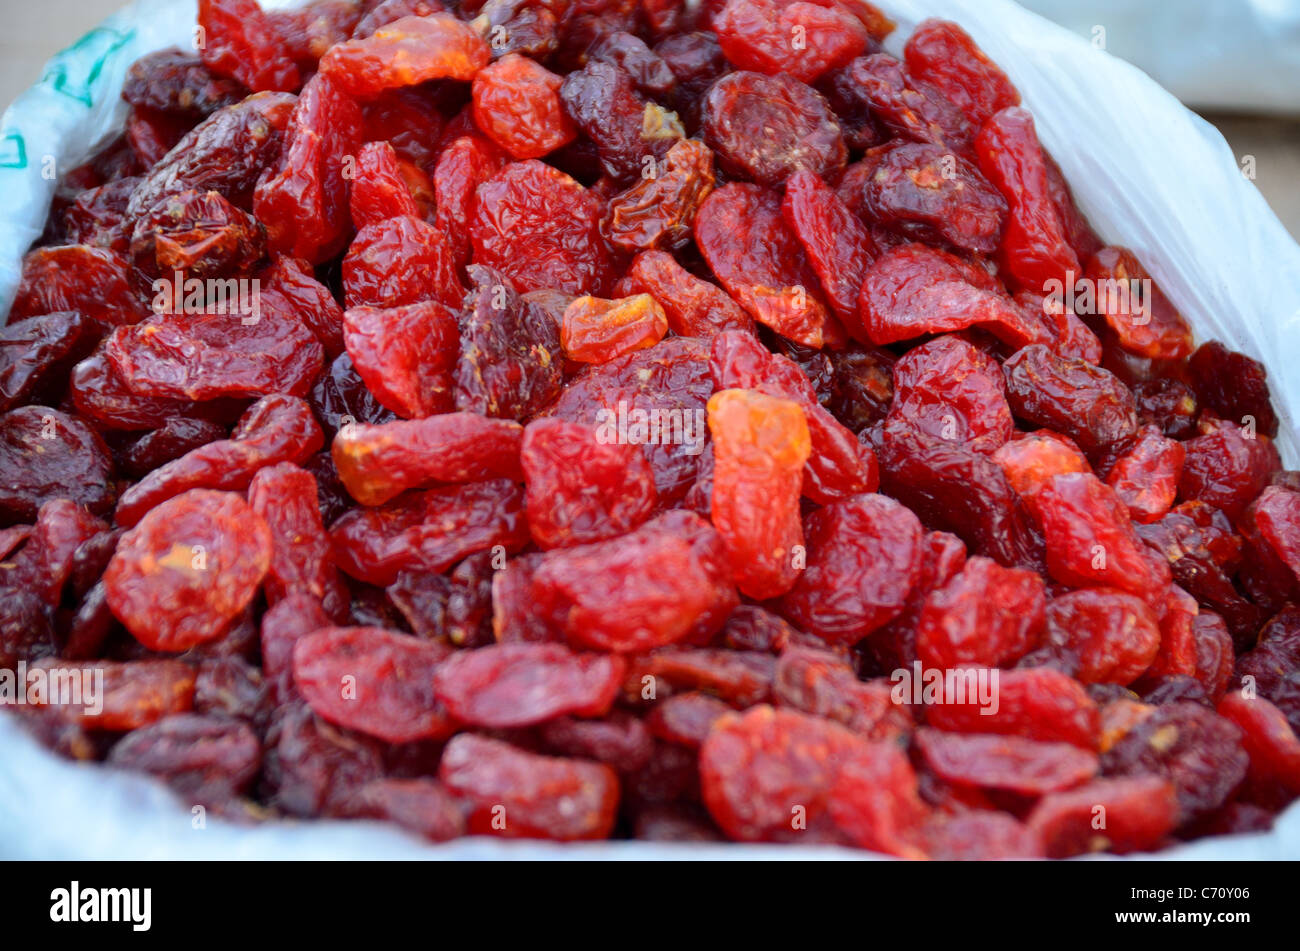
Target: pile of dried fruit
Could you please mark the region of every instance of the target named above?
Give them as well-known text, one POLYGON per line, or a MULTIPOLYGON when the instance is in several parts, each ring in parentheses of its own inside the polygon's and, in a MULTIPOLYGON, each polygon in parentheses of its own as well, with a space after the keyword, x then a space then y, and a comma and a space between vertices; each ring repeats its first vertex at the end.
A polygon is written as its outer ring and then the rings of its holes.
POLYGON ((696 13, 674 0, 320 0, 300 9, 263 13, 252 0, 200 0, 201 51, 150 54, 130 71, 126 131, 65 178, 0 337, 0 668, 32 675, 75 665, 103 671, 103 703, 13 708, 56 751, 160 775, 186 798, 242 820, 276 815, 383 818, 438 840, 467 835, 841 843, 911 857, 1067 856, 1090 850, 1149 850, 1201 835, 1263 829, 1300 791, 1300 473, 1282 471, 1263 367, 1213 342, 1194 350, 1188 326, 1127 250, 1104 246, 1081 215, 1009 80, 954 23, 922 23, 898 60, 880 49, 893 24, 863 0, 706 0, 696 13))

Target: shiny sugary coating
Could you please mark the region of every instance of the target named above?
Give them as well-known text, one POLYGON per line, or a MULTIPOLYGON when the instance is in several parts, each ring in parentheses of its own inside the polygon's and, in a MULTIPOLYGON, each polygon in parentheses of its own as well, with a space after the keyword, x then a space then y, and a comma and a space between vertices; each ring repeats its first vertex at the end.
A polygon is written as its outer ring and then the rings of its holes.
MULTIPOLYGON (((201 49, 152 51, 128 72, 122 133, 57 182, 46 229, 23 259, 0 331, 0 673, 91 665, 104 673, 103 705, 40 702, 19 708, 20 720, 57 753, 148 774, 220 815, 380 820, 436 843, 463 836, 761 842, 860 849, 908 859, 1040 858, 1156 850, 1210 834, 1266 830, 1300 791, 1300 473, 1285 470, 1274 442, 1284 427, 1259 358, 1192 335, 1193 300, 1167 296, 1135 254, 1094 234, 1009 78, 956 23, 926 19, 905 38, 868 0, 465 0, 320 0, 264 12, 255 0, 200 0, 201 49)), ((1079 145, 1098 167, 1108 159, 1104 142, 1079 145)))

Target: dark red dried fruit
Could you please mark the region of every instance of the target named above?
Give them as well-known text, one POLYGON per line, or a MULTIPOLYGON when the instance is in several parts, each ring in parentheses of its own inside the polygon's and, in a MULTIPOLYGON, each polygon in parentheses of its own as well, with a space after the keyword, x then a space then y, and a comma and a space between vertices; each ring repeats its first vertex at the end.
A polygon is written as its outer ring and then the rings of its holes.
POLYGON ((43 504, 54 499, 67 498, 97 514, 103 514, 113 503, 112 462, 101 438, 82 420, 47 407, 30 405, 0 415, 0 469, 5 475, 0 481, 0 523, 31 522, 43 504))
POLYGON ((1159 847, 1177 824, 1178 804, 1173 786, 1159 776, 1141 776, 1131 778, 1098 780, 1074 790, 1052 794, 1043 798, 1027 819, 1028 826, 1041 836, 1048 856, 1062 858, 1094 852, 1124 853, 1150 850, 1159 847))
POLYGON ((610 199, 604 231, 614 248, 628 252, 655 250, 676 250, 691 240, 694 219, 700 204, 714 188, 713 153, 701 143, 692 139, 684 139, 675 143, 668 152, 662 170, 657 166, 643 174, 640 182, 610 199))
POLYGON ((993 452, 1011 437, 1014 425, 1005 394, 1003 375, 996 361, 960 337, 947 335, 913 348, 893 365, 894 397, 889 418, 903 420, 931 437, 961 443, 978 452, 993 452))
POLYGON ((1061 357, 1043 344, 1023 348, 1006 360, 1003 366, 1007 383, 1007 397, 1015 414, 1031 423, 1049 428, 1072 438, 1086 453, 1135 434, 1137 430, 1136 410, 1132 392, 1114 375, 1083 360, 1061 357))
POLYGON ((260 770, 261 748, 257 737, 250 727, 238 720, 193 714, 176 714, 131 732, 114 746, 106 760, 111 766, 154 774, 163 779, 178 793, 191 801, 207 805, 219 804, 246 791, 260 770))
POLYGON ((49 402, 57 404, 73 365, 90 354, 103 331, 94 321, 76 312, 61 312, 14 321, 0 329, 0 412, 5 412, 20 404, 49 402))

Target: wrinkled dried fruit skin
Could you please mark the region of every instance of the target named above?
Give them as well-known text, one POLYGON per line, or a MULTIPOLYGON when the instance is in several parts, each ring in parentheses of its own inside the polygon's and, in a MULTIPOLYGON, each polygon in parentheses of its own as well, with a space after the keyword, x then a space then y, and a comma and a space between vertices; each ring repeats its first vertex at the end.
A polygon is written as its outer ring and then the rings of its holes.
POLYGON ((666 37, 654 45, 654 53, 665 61, 676 78, 676 84, 668 103, 677 111, 689 133, 695 134, 699 128, 701 106, 703 95, 716 79, 728 70, 729 66, 721 50, 715 34, 711 32, 696 31, 666 37))
POLYGON ((1106 477, 1106 481, 1125 504, 1134 520, 1143 523, 1153 522, 1163 516, 1175 501, 1185 455, 1183 445, 1162 435, 1155 427, 1144 427, 1137 435, 1132 444, 1114 463, 1106 477))
POLYGON ((612 300, 586 296, 575 298, 564 311, 560 329, 561 342, 565 355, 571 360, 586 363, 602 363, 658 343, 667 331, 669 323, 662 308, 648 293, 612 300))
POLYGON ((1076 677, 1086 683, 1111 683, 1127 685, 1137 679, 1152 664, 1160 645, 1160 629, 1155 614, 1141 599, 1114 589, 1092 588, 1067 593, 1052 599, 1046 609, 1047 643, 1072 653, 1079 660, 1076 677))
POLYGON ((965 733, 989 733, 1024 737, 1045 742, 1068 742, 1087 750, 1098 750, 1101 723, 1098 707, 1078 681, 1054 669, 1040 668, 999 671, 997 675, 997 708, 976 702, 929 704, 926 709, 926 719, 929 725, 947 731, 965 733))
POLYGON ((473 80, 473 113, 476 125, 515 160, 540 158, 573 141, 577 135, 577 130, 565 112, 559 94, 562 78, 526 56, 507 54, 479 72, 473 80))
POLYGON ((671 694, 683 690, 699 690, 717 697, 739 709, 770 700, 775 666, 774 658, 764 652, 735 651, 712 648, 668 648, 630 659, 623 700, 630 703, 647 700, 651 687, 656 697, 663 693, 671 694))
POLYGON ((642 174, 641 181, 611 199, 603 231, 614 247, 626 252, 679 249, 690 241, 693 222, 700 204, 714 188, 713 155, 710 149, 694 139, 684 139, 675 143, 666 155, 663 169, 656 167, 652 175, 642 174))
POLYGON ((132 194, 141 181, 140 177, 128 177, 82 191, 62 214, 63 238, 69 245, 88 245, 121 253, 126 251, 129 243, 129 225, 125 220, 126 208, 132 194))
POLYGON ((1231 796, 1246 775, 1249 758, 1242 746, 1242 733, 1233 722, 1196 703, 1173 703, 1159 707, 1113 746, 1102 758, 1103 772, 1109 776, 1154 775, 1165 778, 1173 784, 1179 805, 1179 824, 1193 820, 1219 807, 1231 796))
POLYGON ((132 105, 185 116, 199 120, 246 97, 250 91, 236 80, 218 75, 206 67, 199 56, 172 47, 147 55, 136 61, 127 73, 121 94, 123 99, 132 105))
POLYGON ((1041 577, 1022 569, 1004 568, 989 558, 978 556, 969 559, 961 570, 949 583, 928 595, 919 617, 917 631, 917 652, 926 667, 995 666, 1015 661, 1038 645, 1042 638, 1045 606, 1044 586, 1041 577))
POLYGON ((967 117, 957 105, 927 83, 920 81, 905 70, 902 63, 888 54, 877 53, 853 60, 845 68, 836 84, 851 100, 859 102, 881 125, 898 136, 911 141, 944 145, 960 155, 968 153, 979 130, 979 124, 967 117))
POLYGON ((368 737, 341 730, 319 717, 304 703, 296 702, 279 709, 267 736, 263 778, 269 788, 272 802, 290 814, 302 816, 350 814, 355 808, 358 793, 368 783, 383 776, 380 745, 368 737))
MULTIPOLYGON (((575 647, 621 652, 643 651, 691 638, 704 638, 718 631, 737 602, 721 538, 713 528, 693 513, 673 510, 616 539, 546 552, 524 580, 537 619, 554 637, 566 639, 575 647)), ((499 579, 502 583, 517 569, 513 563, 499 579)), ((498 628, 499 640, 515 636, 498 628)))
POLYGON ((799 510, 803 470, 810 453, 810 437, 802 408, 796 402, 769 397, 752 390, 721 390, 708 403, 709 425, 713 440, 714 466, 711 517, 725 544, 736 584, 743 595, 762 601, 788 592, 800 575, 795 553, 802 548, 804 539, 799 510))
POLYGON ((805 834, 815 843, 818 835, 835 835, 830 823, 831 793, 839 766, 855 755, 871 749, 867 742, 838 724, 800 713, 759 705, 742 714, 725 717, 716 722, 699 753, 702 798, 712 817, 730 838, 741 841, 799 841, 805 834), (800 805, 805 810, 807 829, 797 828, 793 820, 800 805))
POLYGON ((713 25, 723 52, 737 68, 775 75, 786 73, 803 82, 811 82, 823 73, 842 65, 865 52, 878 36, 872 35, 856 17, 839 5, 810 2, 779 3, 774 0, 729 0, 715 16, 713 25), (796 28, 804 31, 807 47, 790 47, 796 28))
POLYGON ((959 106, 975 125, 982 125, 1001 110, 1019 105, 1019 93, 998 66, 990 61, 969 36, 956 23, 930 18, 918 26, 905 46, 905 60, 909 74, 931 84, 945 96, 959 106))
POLYGON ((374 425, 353 424, 341 430, 334 440, 331 452, 342 482, 354 498, 363 505, 381 505, 408 489, 440 483, 463 483, 501 478, 522 479, 519 457, 523 435, 522 428, 513 422, 489 419, 470 413, 449 413, 423 419, 374 425))
POLYGON ((979 452, 992 452, 1008 440, 1015 428, 1005 394, 1002 371, 995 360, 959 337, 946 335, 912 349, 893 365, 894 399, 889 418, 901 419, 932 437, 961 443, 979 452))
POLYGON ((520 292, 552 288, 575 294, 601 294, 612 280, 610 255, 598 231, 602 212, 595 197, 569 176, 534 159, 510 164, 476 188, 468 222, 474 261, 504 274, 520 292))
POLYGON ((467 826, 471 834, 554 839, 565 841, 607 838, 613 827, 619 796, 619 785, 615 771, 604 765, 581 760, 539 756, 522 751, 498 740, 462 733, 449 743, 441 759, 438 778, 471 807, 467 826))
POLYGON ((14 321, 0 329, 0 413, 25 403, 58 403, 73 365, 91 354, 103 330, 94 321, 76 312, 61 312, 14 321))
POLYGON ((702 131, 706 143, 716 152, 722 168, 730 174, 765 186, 778 187, 795 172, 804 169, 824 178, 835 175, 847 162, 847 152, 839 126, 823 96, 786 73, 772 76, 742 71, 727 75, 714 84, 704 100, 702 131), (763 129, 763 136, 755 138, 754 129, 763 129))
POLYGON ((284 462, 300 464, 322 447, 323 436, 306 402, 290 396, 268 396, 254 404, 241 418, 230 438, 206 444, 155 470, 123 493, 115 514, 116 523, 125 527, 132 526, 157 505, 190 489, 219 489, 243 491, 259 469, 284 462))
POLYGON ((972 163, 948 150, 946 146, 927 143, 897 142, 874 154, 875 170, 862 193, 872 219, 911 237, 937 243, 944 242, 970 252, 991 253, 998 248, 1008 213, 1007 202, 972 163))
POLYGON ((332 723, 369 734, 394 744, 429 738, 444 738, 454 731, 456 725, 436 699, 433 689, 433 673, 448 654, 445 647, 405 635, 374 628, 346 628, 328 627, 306 635, 293 645, 292 663, 295 686, 317 714, 332 723))
POLYGON ((476 263, 468 269, 473 288, 465 297, 459 314, 460 350, 455 370, 455 408, 494 417, 523 420, 539 412, 559 396, 564 377, 560 328, 543 306, 519 296, 507 275, 476 263))
POLYGON ((465 819, 455 798, 439 783, 433 780, 420 778, 407 779, 383 778, 368 783, 358 791, 354 815, 359 818, 372 818, 391 822, 434 842, 442 842, 461 837, 465 832, 465 819))
POLYGON ((498 644, 454 654, 440 665, 433 678, 433 692, 454 718, 471 726, 501 729, 535 725, 566 714, 598 718, 608 713, 623 676, 625 661, 617 656, 573 652, 558 644, 498 644))
POLYGON ((157 165, 151 169, 132 195, 126 211, 129 219, 142 214, 164 197, 189 189, 218 192, 237 207, 248 210, 260 175, 278 159, 286 130, 296 105, 296 96, 284 93, 259 93, 214 113, 196 127, 157 165))
POLYGON ((52 609, 60 605, 63 591, 74 569, 74 558, 79 546, 107 529, 106 525, 83 507, 67 499, 54 499, 41 505, 27 542, 15 556, 0 562, 0 587, 35 591, 52 609))
POLYGON ((259 772, 261 761, 261 748, 255 733, 239 720, 192 714, 176 714, 134 731, 115 744, 106 761, 115 767, 150 773, 163 779, 177 792, 191 801, 207 805, 218 804, 245 791, 259 772))
POLYGON ((836 826, 858 847, 910 859, 923 858, 924 854, 916 844, 928 809, 918 794, 917 777, 904 754, 894 744, 870 743, 847 759, 840 768, 831 791, 830 810, 836 826))
POLYGON ((745 311, 720 288, 689 273, 668 252, 651 250, 638 254, 615 289, 616 294, 649 293, 664 310, 670 331, 680 336, 706 338, 730 329, 753 332, 754 322, 745 311))
POLYGON ((47 407, 28 405, 0 415, 0 471, 6 474, 0 481, 0 523, 32 522, 43 504, 54 499, 67 498, 86 507, 95 514, 103 514, 113 503, 113 465, 107 449, 100 437, 82 420, 47 407))
POLYGON ((702 692, 687 692, 666 697, 653 706, 644 721, 649 732, 660 739, 696 750, 703 744, 714 724, 723 716, 733 712, 733 708, 721 700, 702 692))
POLYGON ((653 470, 643 453, 634 445, 601 441, 590 427, 557 419, 542 418, 531 423, 524 432, 519 460, 526 485, 526 504, 529 527, 534 542, 545 550, 612 539, 636 528, 652 515, 657 499, 653 470))
POLYGON ((860 681, 848 663, 831 652, 807 647, 789 646, 780 653, 773 678, 773 697, 778 707, 789 707, 838 722, 870 740, 894 741, 911 733, 912 719, 906 708, 893 700, 890 686, 880 682, 868 683, 860 681))
POLYGON ((906 244, 884 252, 865 272, 859 299, 859 317, 869 341, 880 346, 929 334, 956 331, 971 327, 982 327, 1014 347, 1038 342, 1044 331, 1030 327, 1015 302, 1000 289, 973 284, 974 273, 960 259, 937 249, 918 244, 906 244))
POLYGON ((113 250, 77 245, 34 249, 23 258, 22 274, 8 319, 11 324, 23 318, 67 311, 76 312, 110 326, 138 323, 148 312, 133 289, 129 262, 125 256, 113 250))
POLYGON ((377 402, 398 415, 410 419, 419 419, 451 411, 453 404, 453 370, 457 353, 457 327, 453 312, 436 301, 428 301, 385 308, 364 306, 351 308, 344 313, 343 334, 348 354, 357 373, 377 402))
POLYGON ((265 519, 271 532, 271 557, 266 584, 267 601, 271 606, 293 592, 302 592, 320 600, 328 615, 342 617, 348 597, 331 557, 330 542, 320 516, 317 483, 310 473, 290 463, 282 463, 259 470, 250 483, 248 497, 251 508, 265 519))
POLYGON ((481 135, 461 136, 448 144, 439 156, 432 172, 436 209, 436 223, 448 237, 457 265, 462 267, 468 262, 470 255, 469 223, 475 204, 477 187, 491 178, 500 170, 505 160, 504 155, 481 135))
POLYGON ((464 293, 455 265, 449 240, 440 229, 412 215, 404 215, 367 226, 360 231, 349 248, 342 267, 347 307, 354 308, 363 306, 389 308, 426 302, 436 302, 448 308, 458 308, 464 293))
MULTIPOLYGON (((165 198, 135 221, 129 248, 133 263, 141 273, 150 277, 162 275, 171 280, 179 273, 182 280, 247 275, 264 256, 266 245, 264 228, 254 218, 233 206, 216 192, 202 193, 188 189, 165 198)), ((160 308, 155 297, 154 311, 164 312, 173 306, 168 301, 160 308)))
POLYGON ((271 563, 271 534, 265 522, 236 494, 195 488, 166 501, 149 511, 134 528, 123 535, 104 575, 109 607, 135 638, 149 648, 162 651, 180 651, 220 637, 254 597, 271 563))
POLYGON ((656 490, 662 506, 673 505, 684 496, 696 478, 700 457, 707 435, 704 412, 715 385, 709 371, 709 349, 691 338, 672 338, 652 347, 585 370, 569 382, 547 414, 589 427, 603 427, 606 433, 641 447, 654 469, 656 490), (666 438, 649 432, 650 421, 660 419, 660 431, 669 433, 666 438))
POLYGON ((1228 421, 1222 421, 1213 430, 1184 442, 1185 458, 1179 486, 1180 499, 1201 501, 1220 509, 1231 519, 1235 519, 1267 486, 1272 475, 1280 468, 1277 452, 1271 441, 1264 437, 1255 435, 1228 421))
POLYGON ((818 509, 807 520, 807 565, 792 589, 781 601, 780 611, 792 624, 833 644, 853 644, 899 615, 921 568, 922 525, 908 509, 883 495, 862 495, 818 509))
POLYGON ((436 13, 430 16, 406 16, 379 27, 367 36, 331 47, 320 60, 320 72, 334 80, 350 95, 360 98, 372 97, 385 90, 411 86, 437 79, 471 80, 491 60, 488 46, 470 26, 448 13, 436 13))
POLYGON ((529 542, 523 509, 523 490, 508 480, 491 481, 405 493, 383 506, 350 510, 330 527, 336 563, 347 575, 380 587, 392 584, 402 570, 421 570, 440 574, 465 556, 500 545, 508 552, 515 552, 529 542))
POLYGON ((730 184, 713 192, 700 208, 696 224, 696 240, 708 264, 725 288, 755 319, 795 342, 818 348, 823 344, 827 311, 818 294, 819 284, 795 234, 787 227, 781 215, 781 202, 775 193, 754 185, 730 184))
POLYGON ((324 364, 324 351, 319 341, 292 313, 274 310, 245 315, 230 307, 226 313, 163 313, 136 325, 118 328, 104 342, 103 353, 117 375, 131 391, 142 396, 182 400, 204 401, 224 397, 258 397, 278 393, 304 397, 324 364))
POLYGON ((205 40, 199 50, 204 64, 215 73, 235 79, 254 92, 269 91, 291 92, 298 88, 301 78, 281 35, 271 24, 256 0, 199 0, 198 22, 205 40))
POLYGON ((1104 851, 1120 854, 1152 850, 1160 846, 1178 823, 1178 803, 1173 785, 1159 776, 1138 776, 1133 778, 1102 779, 1076 789, 1045 796, 1027 818, 1028 826, 1041 835, 1048 857, 1059 858, 1104 851), (1094 828, 1098 808, 1105 808, 1106 824, 1104 831, 1094 828))
POLYGON ((1300 578, 1300 493, 1275 485, 1263 490, 1248 512, 1247 518, 1253 520, 1259 534, 1277 556, 1293 574, 1300 578))
POLYGON ((584 68, 567 74, 560 88, 560 96, 567 114, 580 131, 594 144, 604 173, 616 180, 626 182, 641 174, 649 155, 657 162, 663 159, 676 140, 683 138, 683 130, 675 114, 642 97, 636 89, 633 77, 623 69, 605 62, 589 59, 584 68))
MULTIPOLYGON (((1098 297, 1106 291, 1106 301, 1096 300, 1096 312, 1103 316, 1124 350, 1141 357, 1160 359, 1174 359, 1188 356, 1192 352, 1193 336, 1190 327, 1131 252, 1123 248, 1108 247, 1099 249, 1088 261, 1084 276, 1093 286, 1098 297)), ((1258 374, 1262 383, 1262 369, 1251 361, 1243 365, 1234 360, 1222 372, 1225 387, 1239 365, 1242 373, 1252 377, 1258 374)), ((1250 402, 1265 411, 1259 420, 1263 432, 1269 436, 1267 420, 1276 419, 1268 405, 1266 383, 1262 403, 1250 402)), ((1198 361, 1188 365, 1196 380, 1205 364, 1198 361)))
POLYGON ((1170 577, 1167 564, 1162 560, 1153 561, 1133 530, 1127 510, 1111 490, 1093 475, 1070 473, 1053 477, 1035 496, 1034 509, 1040 519, 1046 546, 1048 571, 1055 580, 1078 587, 1103 585, 1119 588, 1149 601, 1165 589, 1170 577))
POLYGON ((1233 691, 1218 702, 1217 713, 1234 723, 1242 731, 1243 743, 1249 758, 1246 791, 1251 798, 1266 805, 1284 806, 1300 795, 1300 742, 1285 717, 1273 704, 1262 698, 1249 699, 1239 691, 1233 691))
POLYGON ((1132 393, 1114 374, 1081 360, 1063 358, 1041 344, 1021 349, 1005 361, 1003 367, 1007 383, 1007 396, 1016 415, 1032 423, 1052 429, 1071 437, 1086 453, 1137 433, 1136 407, 1132 393))
POLYGON ((1024 795, 1042 795, 1077 786, 1093 778, 1099 770, 1098 756, 1067 743, 1050 743, 1009 736, 944 733, 926 727, 917 731, 916 744, 923 762, 934 773, 949 782, 976 787, 1006 790, 1024 795))

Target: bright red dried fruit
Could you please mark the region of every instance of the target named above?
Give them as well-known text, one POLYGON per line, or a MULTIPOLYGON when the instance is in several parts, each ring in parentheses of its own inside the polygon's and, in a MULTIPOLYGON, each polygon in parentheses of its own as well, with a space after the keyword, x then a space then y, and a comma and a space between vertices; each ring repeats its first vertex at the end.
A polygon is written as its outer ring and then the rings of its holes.
POLYGON ((584 363, 602 363, 658 343, 667 331, 668 323, 663 310, 649 293, 613 300, 606 300, 588 295, 576 298, 565 309, 560 329, 561 343, 567 358, 584 363))
MULTIPOLYGON (((1100 718, 1097 706, 1078 681, 1054 669, 1040 668, 986 672, 989 678, 996 676, 996 692, 988 704, 981 703, 977 693, 967 689, 967 702, 949 702, 929 704, 926 709, 926 719, 930 725, 943 730, 965 733, 991 733, 1026 737, 1046 742, 1068 742, 1088 750, 1098 750, 1100 731, 1100 718)), ((979 671, 969 668, 965 674, 973 678, 979 671)))
POLYGON ((561 716, 601 717, 609 712, 623 677, 625 662, 618 656, 574 652, 559 644, 523 644, 497 644, 454 654, 439 666, 432 679, 436 697, 456 719, 472 726, 501 729, 534 725, 561 716))
POLYGON ((473 834, 520 838, 541 838, 565 841, 607 838, 613 829, 620 791, 617 776, 608 766, 582 760, 540 756, 526 752, 501 741, 464 733, 451 740, 442 756, 438 776, 443 783, 469 805, 468 830, 473 834))
POLYGON ((1092 588, 1067 593, 1051 599, 1046 608, 1047 642, 1068 652, 1078 660, 1077 678, 1086 683, 1112 683, 1128 685, 1142 675, 1154 660, 1161 641, 1160 628, 1156 616, 1143 600, 1115 589, 1092 588))
POLYGON ((831 790, 830 809, 835 825, 859 847, 904 858, 915 859, 925 857, 916 843, 920 826, 929 811, 918 795, 917 778, 905 755, 894 744, 870 743, 843 760, 831 790))
POLYGON ((994 359, 960 337, 946 335, 913 348, 893 366, 894 397, 889 416, 902 419, 931 436, 961 443, 977 451, 990 453, 1007 442, 1015 428, 1005 394, 1002 371, 994 359))
POLYGON ((351 95, 361 98, 371 97, 385 90, 411 86, 439 79, 470 81, 490 60, 489 48, 482 38, 468 25, 449 13, 436 13, 429 16, 405 16, 379 27, 365 37, 334 45, 321 57, 319 69, 351 95))
POLYGON ((1233 722, 1242 732, 1242 742, 1249 757, 1247 789, 1251 796, 1267 805, 1283 806, 1300 795, 1300 743, 1284 715, 1271 703, 1262 697, 1248 699, 1241 691, 1231 691, 1218 704, 1217 713, 1233 722))
POLYGON ((573 141, 578 132, 564 110, 559 94, 562 78, 528 57, 510 53, 478 72, 473 81, 473 114, 476 126, 516 160, 540 158, 573 141))
POLYGON ((614 291, 620 294, 649 293, 665 312, 670 330, 681 336, 706 338, 730 329, 753 331, 753 321, 743 309, 722 290, 688 272, 668 253, 661 251, 645 251, 636 257, 614 291))
POLYGON ((1032 572, 1000 566, 990 558, 976 556, 967 560, 964 567, 951 581, 928 596, 919 617, 916 638, 918 656, 926 667, 993 666, 1014 662, 1039 644, 1043 636, 1045 598, 1043 580, 1032 572))
POLYGON ((293 647, 294 685, 318 715, 333 723, 373 735, 393 744, 428 738, 445 738, 457 728, 438 701, 433 690, 433 673, 448 654, 445 648, 410 636, 374 628, 329 628, 318 630, 299 639, 293 647))
POLYGON ((407 216, 422 217, 422 211, 403 177, 398 155, 389 142, 370 142, 362 146, 356 157, 349 198, 349 213, 354 228, 361 230, 392 218, 407 216))
MULTIPOLYGON (((1139 356, 1156 359, 1175 359, 1187 356, 1192 350, 1193 337, 1190 327, 1131 252, 1123 248, 1107 247, 1100 249, 1088 260, 1085 275, 1089 288, 1095 296, 1093 312, 1103 316, 1124 350, 1139 356)), ((1192 363, 1188 367, 1194 375, 1203 363, 1192 363)), ((1267 394, 1262 403, 1267 409, 1267 394)))
POLYGON ((453 408, 453 370, 458 353, 458 336, 456 320, 452 312, 436 301, 427 301, 387 308, 357 307, 345 311, 343 326, 344 341, 356 371, 370 392, 381 405, 406 418, 419 419, 447 412, 453 408))
POLYGON ((811 82, 823 73, 842 65, 867 50, 871 42, 881 37, 871 34, 861 21, 838 4, 810 2, 779 3, 774 0, 729 0, 714 17, 713 26, 724 54, 737 67, 774 75, 787 73, 804 82, 811 82), (795 43, 792 37, 804 37, 801 43, 795 43))
POLYGON ((363 228, 353 241, 343 261, 342 271, 347 307, 352 308, 363 306, 387 308, 433 301, 450 308, 458 308, 464 295, 448 239, 442 231, 417 217, 407 215, 386 220, 363 228))
POLYGON ((960 26, 949 21, 928 18, 917 27, 905 46, 905 60, 909 74, 933 86, 948 99, 957 104, 975 125, 983 125, 999 111, 1020 104, 1019 93, 996 64, 992 63, 960 26))
POLYGON ((1013 736, 946 733, 923 727, 916 734, 916 746, 926 767, 946 781, 962 785, 1010 791, 1022 795, 1035 796, 1059 791, 1079 785, 1093 778, 1100 768, 1097 756, 1069 743, 1057 742, 1050 743, 1013 736))
POLYGON ((1041 836, 1049 857, 1062 858, 1094 852, 1126 853, 1151 850, 1160 846, 1177 825, 1178 805, 1173 786, 1158 775, 1117 779, 1102 779, 1076 789, 1052 794, 1043 798, 1027 818, 1027 825, 1041 836))
POLYGON ((136 639, 149 648, 162 651, 180 651, 221 637, 251 602, 270 566, 272 537, 266 523, 236 494, 195 489, 153 507, 137 526, 123 535, 103 577, 110 608, 136 639))

